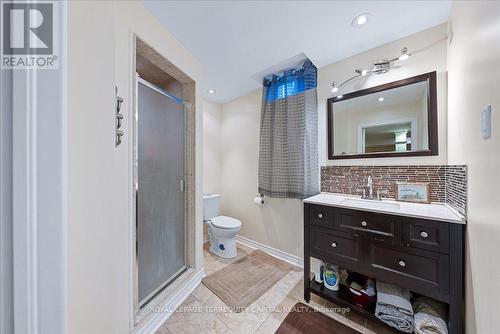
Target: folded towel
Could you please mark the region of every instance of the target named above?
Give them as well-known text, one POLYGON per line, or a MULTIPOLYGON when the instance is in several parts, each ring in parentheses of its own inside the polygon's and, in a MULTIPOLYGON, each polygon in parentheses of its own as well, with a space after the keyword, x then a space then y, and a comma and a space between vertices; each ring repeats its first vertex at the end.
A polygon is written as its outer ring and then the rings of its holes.
POLYGON ((414 329, 414 324, 413 309, 410 300, 410 294, 409 290, 390 284, 378 281, 377 282, 377 300, 375 312, 375 316, 392 327, 393 327, 403 332, 412 333, 414 329))
POLYGON ((386 283, 379 281, 376 282, 377 290, 377 303, 394 307, 400 312, 411 316, 414 314, 412 305, 410 301, 411 294, 409 290, 402 288, 398 286, 386 283))
POLYGON ((446 321, 446 306, 441 302, 425 297, 420 297, 415 300, 413 304, 415 312, 415 333, 420 334, 448 334, 448 327, 446 321))
POLYGON ((414 320, 413 316, 402 313, 398 311, 393 307, 376 303, 375 316, 390 326, 400 331, 407 333, 413 333, 414 329, 414 320))

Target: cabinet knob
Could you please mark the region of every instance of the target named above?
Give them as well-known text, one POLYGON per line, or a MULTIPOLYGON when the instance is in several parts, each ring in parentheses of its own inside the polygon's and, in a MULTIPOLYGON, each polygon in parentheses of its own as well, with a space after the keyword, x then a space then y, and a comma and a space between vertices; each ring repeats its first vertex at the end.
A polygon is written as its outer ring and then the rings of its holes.
POLYGON ((334 248, 336 248, 337 247, 337 243, 335 242, 334 242, 330 245, 334 248))
POLYGON ((318 216, 318 218, 322 219, 323 218, 323 214, 321 213, 319 213, 318 216))
POLYGON ((362 221, 361 224, 364 228, 365 227, 368 225, 366 221, 362 221))
POLYGON ((399 262, 398 262, 401 267, 406 267, 406 262, 403 260, 399 260, 399 262))
POLYGON ((428 233, 424 231, 422 231, 421 230, 420 235, 422 238, 427 238, 428 237, 428 233))

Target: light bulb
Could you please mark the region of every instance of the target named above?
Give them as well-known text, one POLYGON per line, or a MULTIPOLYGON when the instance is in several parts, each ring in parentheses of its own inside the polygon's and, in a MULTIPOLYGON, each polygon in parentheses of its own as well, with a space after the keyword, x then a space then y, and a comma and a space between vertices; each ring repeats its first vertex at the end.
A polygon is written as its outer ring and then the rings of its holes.
POLYGON ((384 97, 379 97, 378 100, 379 102, 383 102, 385 100, 384 97))
POLYGON ((334 82, 333 81, 332 86, 331 92, 333 93, 337 92, 339 88, 338 87, 336 82, 334 82))
POLYGON ((409 58, 410 54, 408 53, 408 49, 407 47, 403 47, 401 50, 401 55, 398 59, 401 61, 407 60, 409 58))
POLYGON ((359 27, 367 23, 368 19, 369 13, 364 13, 359 15, 354 18, 351 24, 354 27, 359 27))

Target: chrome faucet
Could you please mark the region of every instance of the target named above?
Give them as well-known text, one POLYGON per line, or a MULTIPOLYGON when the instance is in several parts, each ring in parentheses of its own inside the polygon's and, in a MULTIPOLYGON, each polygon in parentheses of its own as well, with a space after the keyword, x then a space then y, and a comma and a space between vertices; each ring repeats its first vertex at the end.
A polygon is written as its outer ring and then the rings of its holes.
POLYGON ((357 191, 362 190, 362 194, 361 198, 363 199, 372 200, 377 200, 381 201, 382 199, 381 195, 383 195, 387 196, 388 194, 388 190, 386 189, 377 189, 376 194, 376 196, 373 195, 373 180, 371 175, 370 175, 367 180, 367 184, 361 189, 357 189, 359 190, 357 191), (366 189, 368 189, 368 196, 366 193, 366 189))
POLYGON ((373 197, 373 184, 372 177, 371 174, 368 178, 367 182, 368 194, 368 198, 372 199, 373 197))
POLYGON ((378 191, 377 189, 377 196, 374 196, 373 193, 373 180, 371 175, 368 177, 367 184, 362 190, 363 191, 362 198, 362 199, 377 200, 381 200, 380 193, 379 189, 378 191), (368 189, 368 195, 366 195, 366 189, 368 189))

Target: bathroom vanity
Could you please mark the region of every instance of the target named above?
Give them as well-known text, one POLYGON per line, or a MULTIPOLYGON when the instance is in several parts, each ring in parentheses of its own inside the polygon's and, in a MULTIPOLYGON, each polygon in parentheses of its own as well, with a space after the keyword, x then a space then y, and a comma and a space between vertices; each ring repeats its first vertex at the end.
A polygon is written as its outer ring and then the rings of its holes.
POLYGON ((378 320, 374 314, 374 309, 362 309, 350 304, 348 296, 348 288, 341 285, 340 291, 330 291, 310 277, 310 258, 312 257, 382 281, 404 287, 413 292, 439 300, 449 305, 449 333, 460 334, 464 332, 464 249, 465 219, 448 206, 440 204, 422 204, 399 202, 388 200, 379 201, 365 200, 354 197, 323 193, 304 200, 304 299, 309 302, 311 292, 337 304, 358 312, 368 318, 378 320))

